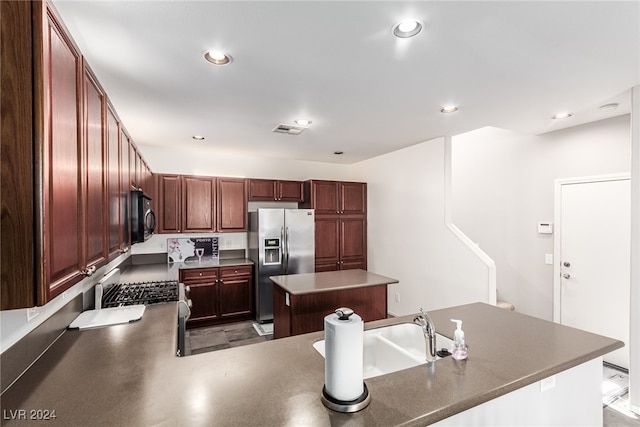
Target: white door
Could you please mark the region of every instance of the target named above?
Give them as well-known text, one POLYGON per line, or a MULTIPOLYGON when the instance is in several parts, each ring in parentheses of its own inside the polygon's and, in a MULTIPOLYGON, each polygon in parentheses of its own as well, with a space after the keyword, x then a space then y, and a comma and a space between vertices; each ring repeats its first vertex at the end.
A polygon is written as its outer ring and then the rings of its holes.
POLYGON ((630 277, 630 179, 615 179, 609 180, 565 184, 561 185, 560 261, 560 323, 614 338, 625 342, 625 347, 604 356, 604 361, 629 369, 630 277))

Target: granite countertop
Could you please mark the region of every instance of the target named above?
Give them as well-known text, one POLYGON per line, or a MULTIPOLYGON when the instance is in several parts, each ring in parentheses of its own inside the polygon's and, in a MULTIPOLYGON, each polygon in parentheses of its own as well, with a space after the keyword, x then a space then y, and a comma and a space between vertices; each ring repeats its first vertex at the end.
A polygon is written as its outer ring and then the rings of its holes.
MULTIPOLYGON (((324 359, 311 347, 314 342, 323 338, 323 332, 318 332, 181 358, 175 357, 176 335, 176 305, 166 304, 149 306, 140 322, 86 331, 68 331, 13 385, 0 397, 3 410, 55 410, 57 418, 46 425, 139 426, 161 425, 252 426, 261 425, 360 426, 427 425, 620 348, 623 344, 619 341, 479 303, 433 311, 429 313, 439 333, 450 337, 453 330, 450 318, 463 319, 469 350, 469 359, 461 363, 449 357, 424 365, 365 380, 372 397, 369 406, 355 414, 336 413, 322 406, 320 395, 324 381, 324 359)), ((413 315, 367 323, 365 329, 412 321, 413 315)), ((3 419, 2 425, 21 425, 28 421, 3 419)))
POLYGON ((359 269, 352 270, 332 271, 327 272, 272 276, 270 278, 273 282, 288 292, 293 295, 302 295, 365 287, 377 286, 398 283, 398 280, 390 278, 359 269))
POLYGON ((120 282, 125 283, 143 281, 172 280, 178 280, 179 276, 179 270, 184 269, 210 268, 235 266, 254 265, 253 261, 245 258, 230 258, 228 259, 222 259, 214 261, 209 261, 182 263, 164 263, 129 265, 121 274, 120 282))

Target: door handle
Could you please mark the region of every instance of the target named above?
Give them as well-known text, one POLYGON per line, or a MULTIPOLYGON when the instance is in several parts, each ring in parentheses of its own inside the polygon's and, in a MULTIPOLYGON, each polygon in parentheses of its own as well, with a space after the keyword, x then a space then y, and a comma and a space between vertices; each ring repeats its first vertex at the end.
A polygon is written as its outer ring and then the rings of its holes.
POLYGON ((290 246, 289 237, 290 239, 289 232, 289 227, 285 227, 285 247, 286 259, 285 270, 285 274, 288 274, 289 259, 290 253, 290 246))
POLYGON ((570 279, 571 277, 571 275, 567 273, 565 273, 561 276, 565 279, 570 279))
POLYGON ((566 260, 563 264, 563 266, 568 268, 569 267, 571 266, 570 262, 566 262, 566 260))

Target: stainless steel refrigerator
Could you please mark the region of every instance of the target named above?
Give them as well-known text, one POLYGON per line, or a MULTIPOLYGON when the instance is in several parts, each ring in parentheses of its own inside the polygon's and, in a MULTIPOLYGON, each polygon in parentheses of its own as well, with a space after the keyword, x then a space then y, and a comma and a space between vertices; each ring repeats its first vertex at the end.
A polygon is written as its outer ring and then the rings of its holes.
POLYGON ((271 321, 273 317, 273 285, 268 276, 303 273, 311 273, 315 271, 315 226, 313 209, 283 209, 263 208, 249 213, 249 229, 248 238, 249 258, 254 262, 256 319, 260 322, 271 321))

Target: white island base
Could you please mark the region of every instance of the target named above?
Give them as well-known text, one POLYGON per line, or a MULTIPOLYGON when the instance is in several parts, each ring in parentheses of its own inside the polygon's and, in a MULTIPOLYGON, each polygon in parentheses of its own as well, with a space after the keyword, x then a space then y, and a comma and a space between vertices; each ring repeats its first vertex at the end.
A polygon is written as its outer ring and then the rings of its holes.
POLYGON ((603 426, 602 385, 603 359, 599 357, 538 382, 526 386, 435 423, 434 426, 538 426, 603 426))

